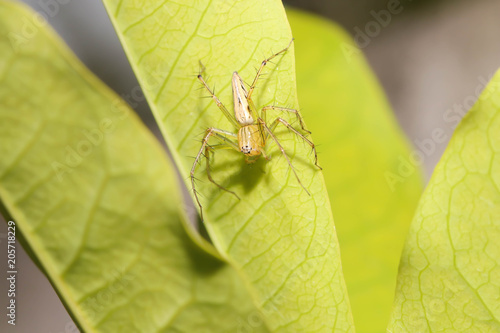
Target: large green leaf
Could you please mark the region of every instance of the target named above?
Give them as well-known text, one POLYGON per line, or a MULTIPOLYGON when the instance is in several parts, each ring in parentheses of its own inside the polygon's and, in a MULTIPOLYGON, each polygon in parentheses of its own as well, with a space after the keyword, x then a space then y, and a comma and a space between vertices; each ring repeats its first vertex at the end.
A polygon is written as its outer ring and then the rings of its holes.
POLYGON ((392 319, 389 326, 388 332, 500 332, 500 326, 500 210, 500 72, 498 72, 480 97, 478 102, 469 112, 456 130, 423 195, 410 231, 402 258, 392 319))
POLYGON ((195 245, 183 228, 178 185, 171 165, 158 144, 137 118, 120 99, 85 69, 34 13, 14 3, 0 1, 0 199, 5 213, 17 223, 17 235, 23 234, 26 243, 49 278, 74 319, 84 332, 234 332, 239 331, 268 332, 239 274, 227 264, 205 251, 215 252, 206 245, 204 250, 195 245))
POLYGON ((394 177, 410 155, 410 151, 395 121, 384 95, 361 54, 350 37, 338 27, 325 20, 296 11, 286 10, 296 41, 297 80, 299 96, 306 120, 312 131, 316 142, 320 143, 320 155, 342 252, 343 267, 357 332, 385 332, 392 307, 398 265, 404 241, 422 189, 421 173, 417 168, 402 177, 394 177))
MULTIPOLYGON (((229 193, 221 191, 207 180, 202 166, 198 169, 197 177, 204 181, 199 182, 197 190, 203 195, 202 200, 205 210, 205 224, 212 240, 219 251, 241 269, 253 291, 256 301, 266 315, 269 326, 273 331, 291 332, 324 331, 353 331, 352 321, 341 268, 339 250, 326 189, 322 174, 313 164, 310 148, 287 131, 279 131, 278 136, 292 160, 298 174, 311 196, 302 189, 275 144, 268 144, 268 153, 274 157, 269 163, 262 159, 254 165, 246 165, 242 154, 235 151, 217 151, 212 173, 216 180, 241 196, 241 202, 229 193)), ((226 119, 211 100, 202 98, 207 95, 196 78, 200 68, 200 61, 205 65, 209 86, 215 86, 218 97, 231 110, 231 74, 236 70, 249 83, 255 75, 255 69, 265 57, 285 47, 293 38, 280 0, 237 1, 159 1, 103 0, 170 149, 182 175, 187 179, 205 129, 211 127, 231 130, 230 122, 226 119)), ((266 76, 259 83, 253 98, 258 108, 269 104, 297 108, 293 47, 265 69, 266 76)), ((269 119, 283 114, 274 114, 269 119)))

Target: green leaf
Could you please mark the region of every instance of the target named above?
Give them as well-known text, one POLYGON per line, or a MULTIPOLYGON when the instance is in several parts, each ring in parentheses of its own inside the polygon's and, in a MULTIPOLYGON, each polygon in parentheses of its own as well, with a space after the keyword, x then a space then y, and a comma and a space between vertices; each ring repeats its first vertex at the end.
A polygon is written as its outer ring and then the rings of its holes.
MULTIPOLYGON (((272 331, 288 332, 329 331, 354 331, 341 268, 339 250, 328 198, 322 174, 314 165, 309 147, 287 130, 282 129, 276 133, 290 157, 299 177, 312 196, 302 189, 280 152, 271 141, 266 150, 273 158, 269 163, 263 159, 252 165, 246 165, 242 154, 235 151, 217 151, 212 167, 213 179, 241 196, 240 201, 229 193, 220 190, 208 181, 202 166, 195 172, 199 180, 197 190, 201 193, 207 230, 217 249, 242 271, 252 289, 256 304, 261 308, 272 331)), ((232 111, 231 74, 237 70, 244 80, 251 83, 262 60, 285 47, 293 38, 280 0, 236 1, 152 1, 140 3, 129 0, 103 0, 179 169, 186 180, 200 146, 205 128, 212 127, 231 130, 230 123, 211 100, 202 98, 208 95, 196 78, 200 70, 200 61, 205 65, 209 86, 214 87, 219 98, 232 111)), ((253 98, 257 108, 269 105, 297 108, 293 46, 285 54, 276 58, 265 70, 266 76, 259 81, 253 98)), ((278 116, 293 120, 290 115, 271 113, 267 116, 271 120, 278 116)))
POLYGON ((422 197, 407 240, 401 262, 394 308, 388 332, 500 332, 500 247, 498 241, 500 235, 500 72, 498 72, 456 130, 422 197))
POLYGON ((0 195, 2 211, 15 221, 18 239, 23 235, 25 243, 45 272, 72 316, 83 332, 234 332, 239 331, 268 332, 239 274, 228 264, 212 255, 215 251, 205 244, 203 249, 194 243, 184 229, 179 190, 172 167, 159 145, 124 102, 86 70, 53 33, 45 27, 46 23, 32 12, 14 3, 0 1, 0 157, 0 195))
POLYGON ((398 265, 404 241, 422 189, 421 171, 415 168, 404 177, 396 177, 402 164, 406 165, 410 150, 395 121, 385 97, 361 53, 352 40, 343 30, 328 21, 293 10, 287 10, 296 41, 297 80, 299 97, 302 109, 316 142, 320 144, 319 151, 342 252, 344 273, 357 332, 385 332, 391 311, 398 265))

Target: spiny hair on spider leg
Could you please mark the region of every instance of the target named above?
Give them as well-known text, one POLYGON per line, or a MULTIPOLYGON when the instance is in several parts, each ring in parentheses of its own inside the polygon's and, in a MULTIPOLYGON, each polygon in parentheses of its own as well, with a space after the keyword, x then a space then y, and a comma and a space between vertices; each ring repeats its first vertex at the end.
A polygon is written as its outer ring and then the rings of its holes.
POLYGON ((312 155, 314 153, 314 149, 313 148, 309 146, 310 148, 309 155, 312 155))
MULTIPOLYGON (((297 125, 296 124, 298 121, 299 120, 295 118, 287 122, 291 125, 297 125)), ((294 127, 296 126, 292 126, 294 127)))
POLYGON ((197 162, 197 165, 201 165, 201 161, 200 158, 197 162))
POLYGON ((243 80, 243 82, 246 86, 250 87, 250 84, 245 80, 243 80))
POLYGON ((268 79, 268 76, 271 74, 269 73, 261 73, 257 79, 259 81, 264 80, 264 81, 268 79))
MULTIPOLYGON (((261 62, 264 63, 271 63, 271 61, 267 59, 270 58, 264 54, 263 53, 263 57, 261 57, 265 59, 261 62)), ((272 48, 270 53, 272 56, 276 56, 277 55, 276 52, 274 52, 273 53, 272 48)), ((283 53, 279 54, 283 56, 285 54, 283 53)))
MULTIPOLYGON (((201 132, 199 132, 195 135, 200 136, 203 138, 205 135, 208 128, 202 128, 200 125, 199 130, 201 132)), ((201 140, 194 138, 192 139, 198 142, 201 140)))
POLYGON ((262 61, 265 62, 267 64, 271 64, 275 65, 276 63, 274 61, 268 60, 264 60, 266 61, 262 61))
POLYGON ((192 178, 194 183, 197 184, 198 182, 202 183, 206 183, 204 181, 199 178, 198 178, 194 176, 192 178))
MULTIPOLYGON (((259 73, 258 72, 260 68, 261 67, 256 67, 254 66, 255 73, 259 73)), ((260 76, 267 75, 269 75, 269 73, 261 72, 260 76)))
POLYGON ((205 90, 206 88, 202 85, 195 89, 196 91, 201 90, 205 90))
POLYGON ((192 175, 190 175, 186 177, 186 180, 191 180, 195 183, 199 180, 196 176, 192 175))
MULTIPOLYGON (((211 77, 211 75, 207 74, 202 74, 200 73, 195 76, 199 79, 201 79, 199 78, 204 79, 202 80, 206 82, 210 81, 211 77)), ((203 85, 201 82, 199 83, 203 85)))
POLYGON ((202 192, 199 191, 193 188, 192 190, 194 194, 195 193, 198 197, 199 198, 205 198, 205 197, 202 192))
MULTIPOLYGON (((224 144, 220 143, 216 144, 214 144, 209 146, 209 147, 214 148, 220 147, 221 146, 225 146, 224 144)), ((220 138, 223 139, 225 141, 228 139, 226 138, 220 138)))
MULTIPOLYGON (((206 145, 210 148, 208 149, 212 149, 212 152, 214 151, 214 145, 210 145, 208 144, 206 145)), ((210 159, 210 153, 208 156, 204 153, 201 154, 205 157, 205 158, 210 159)), ((212 153, 212 158, 213 159, 215 154, 212 153)))
MULTIPOLYGON (((317 149, 318 147, 322 147, 322 145, 320 144, 314 144, 315 148, 316 148, 316 153, 319 155, 320 154, 320 150, 317 149)), ((312 151, 313 151, 312 147, 311 150, 312 151)))

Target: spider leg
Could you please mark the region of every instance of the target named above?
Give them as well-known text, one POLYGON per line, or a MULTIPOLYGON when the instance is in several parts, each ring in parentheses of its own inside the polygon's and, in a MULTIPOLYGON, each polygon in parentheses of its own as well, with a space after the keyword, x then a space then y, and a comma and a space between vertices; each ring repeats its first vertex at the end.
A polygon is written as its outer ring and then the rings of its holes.
POLYGON ((236 120, 227 109, 214 93, 209 87, 205 81, 201 73, 197 76, 197 77, 208 91, 215 102, 224 115, 231 123, 236 129, 239 129, 240 127, 236 120))
POLYGON ((261 114, 262 112, 262 117, 266 122, 266 112, 267 110, 271 110, 287 112, 293 113, 296 115, 297 119, 298 120, 303 131, 307 132, 307 133, 311 134, 311 132, 305 128, 305 124, 304 123, 301 115, 299 111, 294 109, 287 108, 274 106, 266 106, 262 109, 261 114))
POLYGON ((265 152, 264 148, 262 148, 260 149, 261 153, 266 160, 269 161, 271 160, 271 157, 265 152))
MULTIPOLYGON (((192 188, 194 195, 196 201, 200 209, 200 215, 203 222, 203 209, 198 196, 195 185, 195 173, 196 167, 199 163, 200 159, 207 147, 209 147, 208 142, 211 136, 217 138, 225 144, 226 142, 231 148, 238 147, 233 141, 233 146, 228 143, 232 141, 226 136, 237 137, 234 133, 214 128, 208 128, 205 133, 205 135, 202 140, 202 144, 198 153, 195 158, 190 174, 192 188)), ((210 176, 209 175, 209 179, 213 182, 213 181, 210 176)), ((207 154, 207 159, 209 157, 207 154)))
POLYGON ((210 153, 214 154, 215 150, 224 149, 233 149, 233 147, 229 145, 225 144, 220 144, 222 145, 213 146, 209 146, 207 145, 205 149, 206 163, 206 170, 208 179, 219 188, 229 193, 234 195, 238 200, 241 200, 239 196, 234 192, 230 190, 227 189, 214 181, 211 175, 210 168, 210 153))
POLYGON ((267 133, 269 137, 271 137, 278 147, 286 159, 288 164, 293 172, 298 182, 307 194, 310 195, 310 194, 300 180, 300 179, 297 174, 295 169, 292 164, 284 149, 276 137, 273 132, 261 118, 257 118, 259 119, 257 120, 262 127, 267 133))
POLYGON ((313 143, 289 124, 288 122, 283 119, 278 117, 273 123, 270 128, 270 129, 273 133, 275 129, 280 122, 295 134, 301 138, 309 145, 310 145, 314 153, 315 159, 315 164, 321 171, 322 169, 323 168, 318 165, 317 156, 317 152, 314 143, 313 143))
POLYGON ((294 39, 292 37, 292 39, 286 48, 274 54, 268 58, 262 61, 261 65, 254 79, 252 84, 249 89, 248 93, 247 98, 251 98, 254 89, 259 78, 262 73, 262 71, 268 62, 280 54, 281 54, 287 51, 290 47, 294 39))
POLYGON ((225 148, 231 148, 239 152, 240 152, 238 145, 235 141, 231 140, 228 136, 233 138, 237 140, 237 135, 231 132, 216 129, 220 132, 214 132, 214 137, 227 147, 225 148))

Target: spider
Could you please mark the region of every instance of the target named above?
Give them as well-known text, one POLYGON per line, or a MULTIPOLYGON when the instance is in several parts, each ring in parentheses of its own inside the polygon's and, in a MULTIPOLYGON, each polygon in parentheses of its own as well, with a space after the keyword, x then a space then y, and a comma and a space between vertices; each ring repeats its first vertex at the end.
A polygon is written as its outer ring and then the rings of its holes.
POLYGON ((251 85, 247 91, 242 79, 236 71, 232 74, 232 85, 234 112, 234 118, 209 87, 201 74, 197 76, 224 115, 236 129, 237 133, 211 127, 207 129, 203 138, 201 147, 195 159, 190 173, 191 183, 195 198, 200 210, 201 219, 203 220, 203 209, 198 197, 195 187, 195 170, 203 153, 206 158, 206 170, 208 179, 220 189, 232 194, 237 198, 240 199, 236 193, 225 188, 214 181, 211 175, 209 162, 211 153, 218 149, 233 149, 244 154, 246 163, 254 163, 261 155, 268 160, 270 159, 265 152, 266 142, 271 138, 277 145, 294 174, 298 182, 308 195, 310 195, 300 180, 289 158, 274 133, 277 126, 282 124, 308 144, 314 152, 315 165, 321 169, 317 162, 317 153, 314 144, 285 120, 280 117, 276 118, 270 126, 266 124, 266 112, 272 110, 292 113, 296 115, 302 130, 310 134, 311 132, 306 129, 299 110, 275 106, 266 106, 261 109, 261 114, 259 115, 251 98, 257 82, 266 64, 277 56, 286 52, 290 47, 294 39, 292 39, 288 46, 263 61, 251 85), (211 137, 217 139, 220 144, 212 146, 207 143, 211 137))

